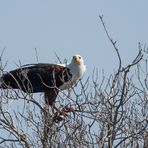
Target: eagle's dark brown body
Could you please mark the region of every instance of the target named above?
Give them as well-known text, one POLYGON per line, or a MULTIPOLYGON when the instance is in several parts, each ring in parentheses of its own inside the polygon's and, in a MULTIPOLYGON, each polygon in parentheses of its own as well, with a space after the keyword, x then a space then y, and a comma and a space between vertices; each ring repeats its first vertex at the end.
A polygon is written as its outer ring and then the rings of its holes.
POLYGON ((66 82, 70 80, 72 76, 68 68, 60 65, 52 64, 41 64, 43 63, 40 64, 26 65, 14 70, 2 75, 2 76, 0 79, 0 87, 4 89, 12 88, 15 89, 20 89, 24 91, 25 92, 31 93, 40 92, 44 92, 46 97, 49 99, 45 102, 51 105, 52 105, 52 101, 54 101, 58 93, 58 88, 66 82))

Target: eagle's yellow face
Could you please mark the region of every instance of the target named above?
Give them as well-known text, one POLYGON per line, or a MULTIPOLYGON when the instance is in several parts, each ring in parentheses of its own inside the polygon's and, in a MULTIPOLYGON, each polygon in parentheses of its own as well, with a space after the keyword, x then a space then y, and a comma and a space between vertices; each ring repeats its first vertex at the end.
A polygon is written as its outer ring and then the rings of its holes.
POLYGON ((82 59, 83 58, 79 55, 75 55, 74 57, 73 55, 73 61, 78 62, 76 63, 81 63, 82 59))

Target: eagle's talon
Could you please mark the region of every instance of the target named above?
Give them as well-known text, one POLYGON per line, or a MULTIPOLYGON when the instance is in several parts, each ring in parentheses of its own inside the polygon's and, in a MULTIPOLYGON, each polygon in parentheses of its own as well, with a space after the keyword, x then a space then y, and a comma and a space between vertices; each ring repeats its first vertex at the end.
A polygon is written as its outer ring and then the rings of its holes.
POLYGON ((67 113, 65 112, 56 112, 53 118, 53 121, 57 122, 57 123, 66 119, 67 115, 67 113))

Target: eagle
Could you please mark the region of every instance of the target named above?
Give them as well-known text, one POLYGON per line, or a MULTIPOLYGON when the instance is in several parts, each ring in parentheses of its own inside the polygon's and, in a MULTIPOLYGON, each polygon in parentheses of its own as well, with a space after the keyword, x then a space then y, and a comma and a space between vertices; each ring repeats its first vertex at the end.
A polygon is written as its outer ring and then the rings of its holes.
POLYGON ((4 73, 0 78, 0 88, 5 89, 19 89, 25 92, 26 93, 34 93, 43 92, 45 97, 45 102, 47 105, 54 106, 56 98, 59 92, 60 91, 72 88, 72 86, 76 84, 83 75, 86 70, 86 66, 85 66, 83 58, 79 55, 76 55, 72 57, 71 63, 67 64, 52 64, 44 63, 30 64, 24 65, 16 69, 9 72, 4 73))

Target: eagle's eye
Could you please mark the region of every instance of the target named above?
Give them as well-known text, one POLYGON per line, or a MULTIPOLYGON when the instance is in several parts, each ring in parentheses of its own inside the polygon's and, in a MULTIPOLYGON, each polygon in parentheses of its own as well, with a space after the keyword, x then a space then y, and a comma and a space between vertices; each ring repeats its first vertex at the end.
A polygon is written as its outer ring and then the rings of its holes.
POLYGON ((81 59, 80 55, 79 58, 80 59, 81 59))

